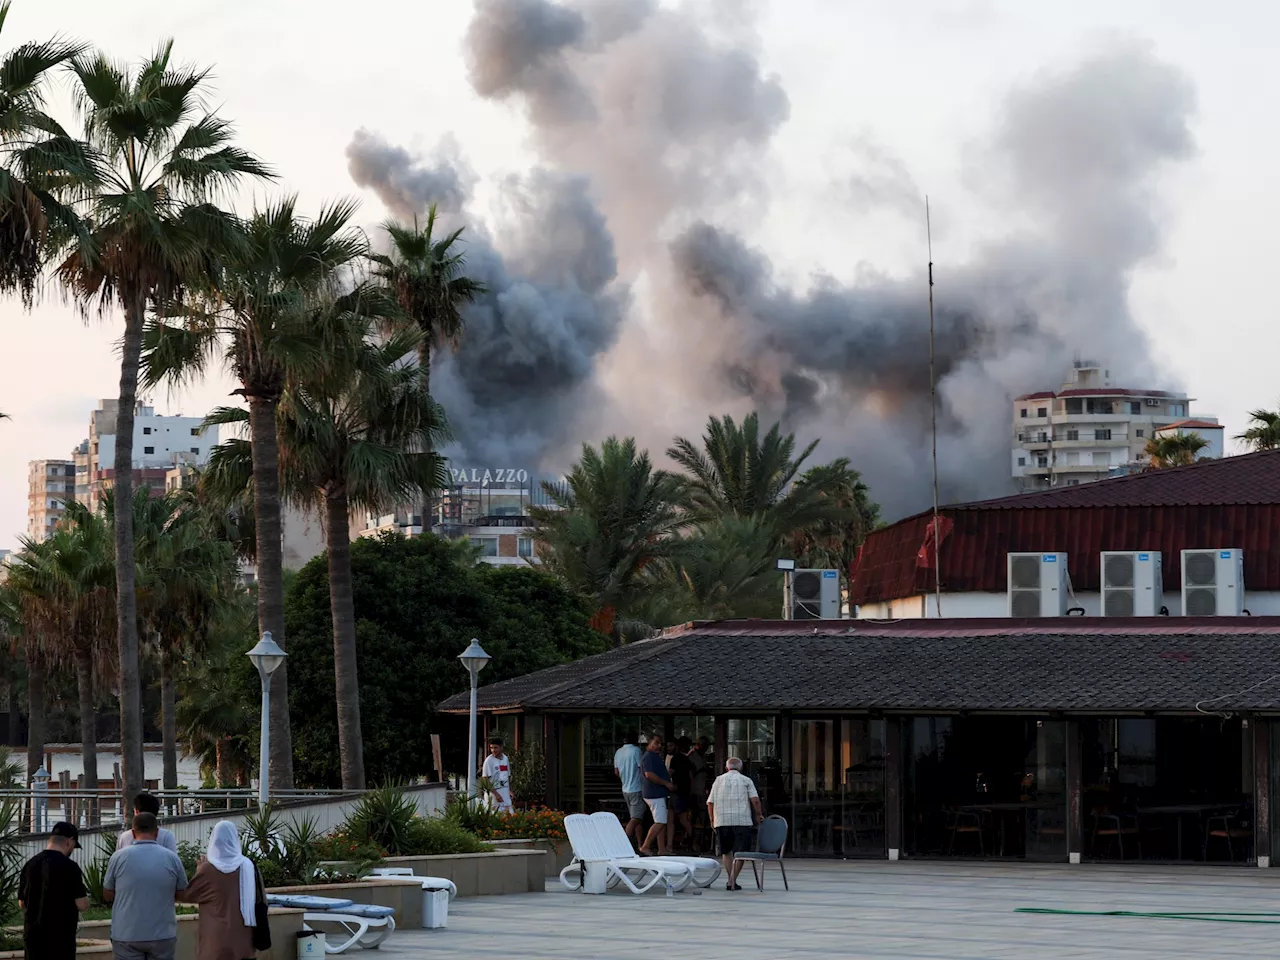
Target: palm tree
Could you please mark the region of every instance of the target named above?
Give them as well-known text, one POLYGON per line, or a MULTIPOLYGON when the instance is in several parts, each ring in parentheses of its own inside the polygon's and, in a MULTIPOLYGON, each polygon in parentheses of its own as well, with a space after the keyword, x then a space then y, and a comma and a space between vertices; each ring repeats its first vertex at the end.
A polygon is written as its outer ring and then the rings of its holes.
POLYGON ((235 218, 212 202, 242 180, 273 176, 260 161, 232 144, 232 126, 202 106, 208 73, 173 65, 171 40, 132 70, 101 55, 77 57, 72 64, 78 84, 77 98, 99 175, 86 196, 83 213, 88 231, 75 239, 59 268, 60 280, 87 312, 93 306, 101 315, 117 304, 125 313, 114 461, 117 617, 123 775, 126 806, 142 785, 142 725, 133 528, 131 515, 134 420, 144 322, 149 308, 167 309, 189 285, 200 282, 239 240, 235 218))
MULTIPOLYGON (((46 42, 26 42, 7 52, 0 64, 0 187, 0 292, 17 293, 28 307, 34 300, 47 254, 59 234, 76 231, 77 219, 65 202, 67 192, 95 179, 94 164, 84 144, 71 137, 46 111, 45 86, 50 72, 84 53, 85 45, 56 37, 46 42)), ((11 3, 0 3, 0 32, 6 23, 11 3)))
MULTIPOLYGON (((310 377, 290 379, 281 402, 279 430, 282 474, 289 498, 306 508, 321 502, 325 511, 342 785, 348 789, 363 789, 365 780, 360 722, 355 620, 349 535, 351 506, 374 511, 442 486, 447 480, 443 459, 429 451, 447 436, 443 414, 420 384, 421 369, 403 364, 402 358, 417 346, 417 331, 401 331, 377 344, 365 338, 399 308, 376 288, 363 286, 337 299, 328 311, 347 327, 347 343, 331 352, 332 365, 310 377)), ((244 422, 244 410, 225 409, 210 417, 220 423, 244 422)))
MULTIPOLYGON (((285 647, 280 474, 277 410, 289 376, 313 374, 329 362, 325 331, 315 326, 317 306, 333 296, 351 266, 367 253, 363 235, 348 225, 355 207, 347 201, 331 204, 314 221, 296 214, 296 198, 287 198, 255 213, 242 229, 242 239, 212 286, 189 297, 183 308, 156 320, 146 335, 146 383, 197 378, 219 352, 242 386, 236 391, 248 401, 258 596, 259 631, 270 631, 277 643, 285 647)), ((292 743, 288 710, 287 665, 280 666, 272 676, 270 764, 272 787, 291 790, 293 783, 292 743)))
POLYGON ((1195 433, 1185 433, 1179 431, 1173 434, 1154 436, 1148 440, 1144 452, 1149 461, 1147 469, 1162 469, 1191 464, 1200 458, 1196 455, 1209 445, 1209 441, 1195 433))
MULTIPOLYGON (((417 350, 423 391, 429 394, 432 352, 443 347, 457 348, 464 330, 463 307, 485 292, 486 286, 464 274, 465 256, 458 244, 462 228, 437 239, 434 235, 436 208, 434 204, 428 210, 425 227, 420 230, 416 217, 411 228, 389 220, 382 225, 392 244, 391 255, 373 254, 374 273, 385 283, 400 305, 402 317, 420 332, 417 350)), ((422 504, 422 521, 424 529, 430 524, 431 504, 428 497, 422 504)))
POLYGON ((1235 439, 1243 441, 1251 449, 1255 451, 1271 450, 1280 448, 1280 411, 1259 410, 1249 411, 1250 427, 1240 434, 1236 435, 1235 439))
POLYGON ((830 516, 791 535, 791 553, 806 567, 837 568, 847 590, 849 575, 859 547, 867 535, 879 523, 879 506, 870 500, 867 486, 862 482, 860 472, 851 469, 848 459, 840 458, 830 463, 810 468, 795 484, 801 495, 807 489, 814 489, 819 500, 828 500, 841 511, 839 515, 830 516))
POLYGON ((8 571, 6 579, 0 583, 0 620, 10 641, 10 653, 14 653, 20 642, 25 660, 28 714, 27 737, 27 781, 43 763, 46 730, 47 707, 45 685, 47 662, 41 638, 34 623, 27 621, 21 587, 21 566, 15 563, 8 571))
POLYGON ((677 504, 681 483, 668 472, 653 469, 647 452, 638 452, 634 438, 608 437, 598 450, 584 444, 582 455, 562 485, 546 483, 542 487, 554 507, 532 507, 533 533, 545 568, 594 605, 593 627, 621 642, 617 619, 643 592, 640 574, 647 566, 669 553, 669 538, 682 522, 677 504))

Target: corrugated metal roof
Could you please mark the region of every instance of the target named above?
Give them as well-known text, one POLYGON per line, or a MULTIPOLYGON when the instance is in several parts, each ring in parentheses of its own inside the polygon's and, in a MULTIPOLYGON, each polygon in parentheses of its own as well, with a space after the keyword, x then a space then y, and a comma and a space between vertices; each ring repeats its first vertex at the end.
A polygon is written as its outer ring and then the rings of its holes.
MULTIPOLYGON (((943 530, 940 565, 943 592, 1005 592, 1007 552, 1066 552, 1074 588, 1094 592, 1100 585, 1099 553, 1108 550, 1160 550, 1164 555, 1164 587, 1173 593, 1180 589, 1179 555, 1182 549, 1243 548, 1246 589, 1280 591, 1280 451, 1267 451, 1040 492, 949 506, 939 512, 952 526, 943 530)), ((852 598, 858 604, 882 602, 933 590, 933 548, 928 534, 932 515, 923 512, 870 534, 852 569, 852 598)))

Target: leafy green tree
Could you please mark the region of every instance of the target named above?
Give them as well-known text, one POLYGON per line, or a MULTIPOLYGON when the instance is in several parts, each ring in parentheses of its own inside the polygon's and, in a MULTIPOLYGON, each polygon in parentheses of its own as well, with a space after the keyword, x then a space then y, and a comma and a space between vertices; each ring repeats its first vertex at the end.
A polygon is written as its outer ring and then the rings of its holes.
POLYGON ((1242 434, 1236 435, 1235 439, 1242 441, 1253 451, 1280 449, 1280 411, 1258 410, 1249 411, 1250 425, 1242 434))
POLYGON ((818 500, 829 500, 839 511, 792 535, 790 553, 806 567, 838 569, 845 587, 859 548, 866 537, 879 523, 879 506, 870 499, 869 492, 858 471, 852 469, 847 459, 840 458, 830 463, 811 468, 803 474, 796 484, 802 492, 808 488, 815 489, 818 500))
POLYGON ((1197 455, 1210 444, 1208 440, 1195 433, 1185 433, 1179 430, 1175 433, 1152 437, 1148 440, 1144 451, 1149 460, 1148 469, 1164 469, 1172 467, 1188 465, 1202 458, 1197 455))
POLYGON ((103 314, 118 304, 125 314, 114 458, 117 618, 123 780, 126 802, 143 787, 143 728, 132 514, 134 420, 144 323, 149 308, 165 313, 190 285, 203 283, 221 258, 240 247, 237 220, 212 202, 240 182, 272 176, 262 163, 233 144, 231 124, 202 108, 208 73, 174 65, 170 41, 132 70, 99 54, 77 56, 73 62, 77 95, 96 176, 86 189, 81 215, 88 228, 71 236, 70 247, 58 270, 61 283, 84 307, 103 314))
MULTIPOLYGON (((457 726, 435 714, 435 703, 467 687, 468 679, 456 656, 477 636, 493 659, 484 672, 488 683, 600 652, 608 642, 588 625, 589 608, 554 579, 533 568, 472 566, 466 549, 433 536, 409 538, 389 536, 357 539, 351 546, 353 598, 356 620, 359 689, 366 775, 374 783, 423 775, 431 770, 430 733, 457 726)), ((298 782, 311 786, 337 786, 341 780, 340 761, 333 747, 337 737, 337 709, 325 692, 333 684, 332 629, 327 558, 317 556, 300 571, 288 594, 287 614, 295 681, 291 691, 291 708, 295 717, 298 782)), ((451 754, 460 753, 458 737, 444 737, 451 754)))
POLYGON ((593 626, 620 641, 617 620, 636 600, 646 586, 639 577, 643 569, 668 553, 669 539, 683 519, 677 506, 681 485, 670 473, 653 469, 647 452, 637 451, 635 439, 610 437, 597 449, 584 444, 582 455, 562 484, 544 484, 544 490, 555 508, 535 507, 530 510, 543 567, 592 604, 593 626))
MULTIPOLYGON (((328 206, 313 220, 296 212, 296 198, 290 197, 254 213, 242 231, 241 240, 209 288, 198 292, 179 312, 154 324, 147 334, 147 383, 200 377, 211 360, 222 356, 241 385, 237 391, 248 403, 258 593, 259 631, 270 631, 278 644, 287 649, 284 608, 278 408, 290 375, 307 375, 324 370, 332 345, 316 321, 326 316, 322 309, 349 279, 350 271, 366 254, 365 238, 349 223, 355 207, 345 201, 328 206)), ((293 787, 293 752, 288 703, 288 660, 272 676, 270 781, 279 790, 293 787)))

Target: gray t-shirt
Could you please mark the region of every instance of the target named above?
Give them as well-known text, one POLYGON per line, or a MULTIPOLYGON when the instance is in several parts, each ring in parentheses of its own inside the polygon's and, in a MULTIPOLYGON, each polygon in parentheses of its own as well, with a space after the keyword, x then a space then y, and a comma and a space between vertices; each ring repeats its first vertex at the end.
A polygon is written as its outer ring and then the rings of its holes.
POLYGON ((112 912, 111 939, 129 942, 164 940, 176 938, 175 892, 187 888, 186 872, 178 856, 152 840, 134 840, 132 844, 111 856, 103 884, 104 889, 116 891, 112 912))
MULTIPOLYGON (((175 835, 167 828, 159 827, 157 843, 161 846, 172 851, 176 854, 179 850, 175 835)), ((117 840, 117 849, 123 849, 131 845, 134 841, 132 829, 119 833, 117 840)))

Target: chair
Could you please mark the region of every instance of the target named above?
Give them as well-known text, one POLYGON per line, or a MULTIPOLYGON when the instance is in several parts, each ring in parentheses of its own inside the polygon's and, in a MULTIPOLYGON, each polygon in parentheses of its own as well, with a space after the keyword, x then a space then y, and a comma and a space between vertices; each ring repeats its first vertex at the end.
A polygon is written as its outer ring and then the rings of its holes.
POLYGON ((783 861, 788 830, 788 823, 782 816, 770 815, 759 825, 757 846, 761 849, 754 851, 735 852, 733 859, 733 873, 736 873, 738 860, 750 862, 758 890, 763 892, 763 876, 764 866, 769 862, 777 862, 780 868, 785 889, 790 891, 783 861), (757 862, 761 866, 757 870, 757 862))
POLYGON ((1248 817, 1242 815, 1241 811, 1237 810, 1208 817, 1206 823, 1206 834, 1202 850, 1203 858, 1208 861, 1209 846, 1212 840, 1219 839, 1226 842, 1231 863, 1235 861, 1234 841, 1238 839, 1247 843, 1253 838, 1253 827, 1248 817))
POLYGON ((368 882, 376 882, 382 880, 393 880, 406 879, 421 880, 422 890, 445 889, 449 890, 449 899, 454 900, 457 895, 457 888, 455 883, 449 879, 443 878, 416 875, 412 868, 373 868, 369 875, 359 879, 368 882))
MULTIPOLYGON (((608 854, 619 860, 634 858, 634 851, 621 823, 615 815, 607 812, 598 812, 589 816, 597 825, 600 837, 608 854)), ((691 873, 692 881, 697 887, 708 888, 722 873, 721 861, 713 858, 684 856, 644 857, 644 865, 669 863, 688 868, 691 873)))
POLYGON ((1096 857, 1099 838, 1115 838, 1120 860, 1124 860, 1124 836, 1135 837, 1138 860, 1142 858, 1140 827, 1136 815, 1103 811, 1094 812, 1091 850, 1096 857))
POLYGON ((572 891, 585 888, 587 868, 594 864, 605 870, 607 888, 620 883, 633 893, 642 895, 660 882, 670 882, 674 890, 681 890, 693 880, 693 871, 689 866, 669 860, 636 856, 628 844, 629 857, 619 857, 611 855, 609 842, 605 838, 599 822, 584 814, 571 814, 565 817, 565 830, 574 854, 574 861, 560 873, 561 884, 572 891), (577 879, 571 876, 576 871, 577 879))
POLYGON ((950 835, 947 850, 947 855, 952 855, 958 834, 975 835, 978 842, 978 851, 981 856, 985 856, 985 842, 983 830, 982 815, 976 810, 950 810, 948 814, 950 835))
POLYGON ((395 929, 394 907, 354 903, 348 899, 318 897, 306 895, 266 894, 267 905, 304 910, 303 921, 305 929, 314 929, 314 924, 335 924, 344 930, 350 938, 336 946, 326 940, 325 949, 327 954, 340 954, 357 945, 364 949, 377 949, 395 929))

